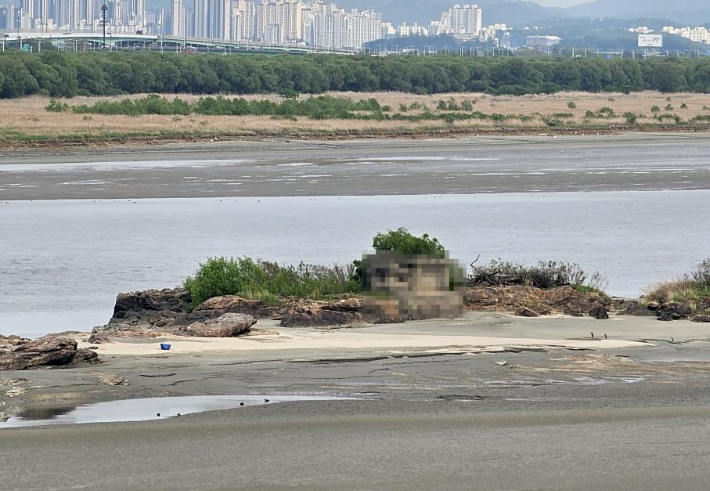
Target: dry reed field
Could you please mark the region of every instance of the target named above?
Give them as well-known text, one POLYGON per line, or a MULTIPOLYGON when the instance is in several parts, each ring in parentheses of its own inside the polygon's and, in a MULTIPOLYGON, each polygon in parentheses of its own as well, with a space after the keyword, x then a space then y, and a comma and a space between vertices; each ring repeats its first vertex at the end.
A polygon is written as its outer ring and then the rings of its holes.
MULTIPOLYGON (((294 120, 273 118, 268 116, 205 116, 194 114, 186 116, 145 115, 137 116, 61 113, 48 112, 45 107, 50 100, 42 97, 0 101, 0 143, 79 141, 200 138, 254 138, 276 136, 306 137, 310 138, 466 134, 505 132, 529 132, 603 130, 709 129, 710 120, 688 126, 686 122, 698 116, 710 116, 710 94, 666 94, 644 92, 628 94, 559 93, 550 95, 496 96, 473 93, 418 95, 403 93, 331 93, 327 95, 355 100, 374 98, 383 106, 389 106, 387 114, 421 115, 425 107, 435 115, 450 111, 437 109, 441 101, 454 102, 460 106, 465 100, 472 104, 472 110, 488 115, 515 116, 509 119, 473 119, 449 122, 437 119, 417 121, 338 119, 317 120, 301 117, 294 120), (590 117, 588 112, 597 113, 603 108, 613 109, 613 117, 590 117), (657 106, 657 114, 674 115, 678 120, 653 118, 652 106, 657 106), (636 114, 639 118, 631 124, 624 113, 636 114), (522 115, 530 118, 516 119, 522 115)), ((61 100, 71 106, 145 97, 145 95, 112 97, 81 97, 61 100)), ((248 95, 245 99, 282 100, 276 95, 248 95)), ((201 96, 178 95, 182 99, 192 103, 201 96)))

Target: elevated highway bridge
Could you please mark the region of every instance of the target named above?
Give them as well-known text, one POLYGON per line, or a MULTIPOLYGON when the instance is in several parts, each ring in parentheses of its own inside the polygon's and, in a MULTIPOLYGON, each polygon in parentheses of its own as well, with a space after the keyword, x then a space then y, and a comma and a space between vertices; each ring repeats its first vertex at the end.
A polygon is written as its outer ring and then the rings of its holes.
POLYGON ((24 50, 34 52, 41 51, 43 42, 49 42, 60 50, 75 51, 122 50, 145 50, 167 52, 207 52, 228 54, 236 52, 272 54, 291 54, 302 55, 316 53, 347 54, 348 55, 357 54, 359 50, 330 49, 301 45, 284 45, 255 42, 240 42, 130 33, 107 33, 105 40, 101 32, 82 33, 36 32, 5 32, 1 36, 2 51, 9 47, 20 47, 24 50))

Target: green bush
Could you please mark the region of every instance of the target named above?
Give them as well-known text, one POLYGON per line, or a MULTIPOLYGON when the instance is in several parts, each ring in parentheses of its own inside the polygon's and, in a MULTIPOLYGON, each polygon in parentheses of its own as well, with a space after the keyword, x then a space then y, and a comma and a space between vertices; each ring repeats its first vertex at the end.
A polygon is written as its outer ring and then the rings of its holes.
MULTIPOLYGON (((406 228, 402 227, 396 230, 390 230, 385 233, 378 233, 373 239, 372 246, 375 251, 391 251, 406 255, 424 255, 443 258, 447 255, 443 245, 434 237, 430 237, 427 233, 419 237, 412 234, 406 228)), ((362 285, 363 276, 362 275, 362 259, 353 261, 352 281, 359 285, 362 285)))
POLYGON ((247 257, 241 258, 232 258, 218 257, 209 259, 206 263, 200 264, 198 270, 184 281, 183 287, 190 293, 193 307, 210 298, 226 295, 237 295, 248 299, 261 300, 277 304, 282 298, 293 297, 313 299, 323 299, 339 295, 356 293, 360 290, 358 284, 352 281, 353 267, 349 266, 344 267, 338 266, 328 267, 301 263, 297 266, 282 266, 275 262, 257 261, 247 257))
POLYGON ((68 111, 69 107, 68 104, 62 102, 55 99, 51 99, 49 103, 45 106, 45 110, 49 112, 53 112, 57 113, 64 112, 68 111))
POLYGON ((576 103, 572 101, 570 101, 567 103, 567 107, 570 109, 576 109, 577 107, 576 103))
POLYGON ((373 239, 372 247, 377 251, 393 251, 407 255, 427 255, 441 257, 445 256, 445 250, 443 246, 437 239, 426 234, 418 237, 410 233, 406 228, 403 227, 396 230, 377 234, 373 239))

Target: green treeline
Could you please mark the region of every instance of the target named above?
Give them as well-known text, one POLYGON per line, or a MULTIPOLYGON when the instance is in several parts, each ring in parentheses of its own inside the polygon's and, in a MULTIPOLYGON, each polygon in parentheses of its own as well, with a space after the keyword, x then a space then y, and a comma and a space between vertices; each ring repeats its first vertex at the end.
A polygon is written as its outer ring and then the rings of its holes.
MULTIPOLYGON (((465 101, 459 106, 453 99, 449 101, 439 100, 436 113, 425 106, 415 103, 410 106, 402 106, 399 113, 394 113, 390 106, 381 106, 375 98, 354 101, 348 98, 325 95, 310 97, 300 100, 288 99, 277 102, 266 100, 247 100, 243 98, 233 98, 205 96, 192 103, 176 97, 171 100, 156 94, 151 94, 143 98, 114 101, 98 101, 90 105, 84 104, 73 106, 52 98, 45 107, 48 112, 65 112, 70 111, 77 114, 92 114, 138 116, 150 114, 184 116, 194 114, 210 116, 269 116, 273 118, 292 119, 303 117, 313 120, 341 119, 408 121, 412 122, 440 120, 448 122, 470 120, 487 120, 499 122, 510 120, 531 121, 534 116, 527 115, 485 114, 479 111, 473 111, 473 102, 465 101), (423 109, 418 113, 406 114, 410 109, 423 109)), ((556 117, 571 117, 571 115, 557 114, 556 117)), ((603 115, 596 118, 607 117, 603 115)))
POLYGON ((143 93, 245 94, 262 93, 321 93, 327 91, 400 91, 413 93, 480 92, 507 94, 551 93, 556 91, 627 92, 644 90, 710 92, 710 59, 572 59, 472 58, 448 56, 406 57, 399 56, 385 57, 318 55, 299 56, 213 55, 189 55, 125 52, 103 53, 74 53, 47 51, 40 54, 13 52, 0 53, 0 98, 13 98, 37 94, 54 97, 97 96, 143 93))

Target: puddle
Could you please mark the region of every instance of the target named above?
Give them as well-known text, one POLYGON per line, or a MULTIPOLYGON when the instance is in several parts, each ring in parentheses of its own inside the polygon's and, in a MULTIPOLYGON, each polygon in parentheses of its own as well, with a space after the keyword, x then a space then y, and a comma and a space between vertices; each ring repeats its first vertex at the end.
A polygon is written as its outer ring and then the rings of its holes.
POLYGON ((164 397, 122 400, 83 405, 73 408, 52 408, 32 409, 16 415, 12 415, 4 422, 0 418, 0 429, 5 428, 49 425, 142 421, 174 418, 178 416, 202 412, 296 401, 314 401, 345 400, 350 398, 301 395, 217 395, 209 396, 164 397))

